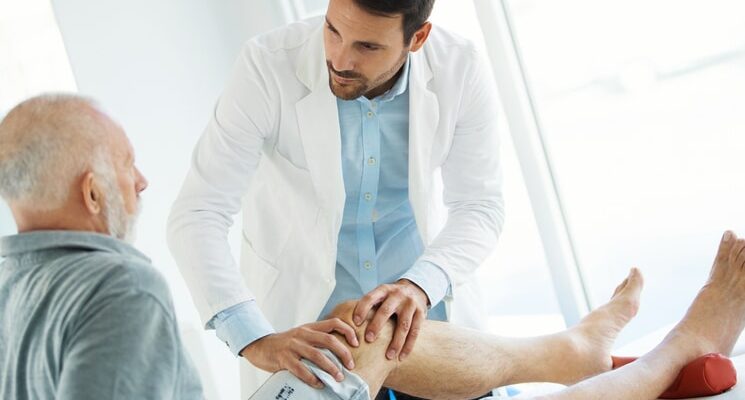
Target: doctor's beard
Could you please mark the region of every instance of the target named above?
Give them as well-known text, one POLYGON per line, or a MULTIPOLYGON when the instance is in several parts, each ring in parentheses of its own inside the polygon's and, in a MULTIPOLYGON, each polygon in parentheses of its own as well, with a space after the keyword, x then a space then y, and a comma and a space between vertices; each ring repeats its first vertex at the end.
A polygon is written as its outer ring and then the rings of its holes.
POLYGON ((406 49, 397 63, 390 69, 371 81, 363 75, 354 71, 336 71, 329 60, 326 60, 329 77, 329 84, 331 92, 337 97, 343 100, 354 100, 385 84, 395 77, 404 65, 409 52, 406 49), (332 77, 335 75, 341 78, 354 79, 357 82, 343 85, 336 82, 332 77))

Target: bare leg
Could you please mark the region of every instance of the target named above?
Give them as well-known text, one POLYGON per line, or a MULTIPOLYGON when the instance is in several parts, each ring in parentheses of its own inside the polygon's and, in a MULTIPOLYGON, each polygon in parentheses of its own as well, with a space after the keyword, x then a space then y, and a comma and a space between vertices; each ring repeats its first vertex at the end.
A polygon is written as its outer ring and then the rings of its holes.
MULTIPOLYGON (((629 276, 616 290, 610 302, 589 314, 579 325, 561 333, 533 338, 503 338, 435 321, 428 321, 423 325, 414 351, 402 362, 386 360, 384 353, 392 337, 393 323, 389 322, 380 338, 370 345, 362 339, 360 348, 351 348, 357 367, 354 371, 369 384, 372 397, 383 385, 422 398, 453 399, 473 398, 505 384, 538 381, 571 384, 611 369, 611 347, 621 329, 635 316, 639 306, 639 296, 643 284, 641 274, 633 269, 629 276)), ((350 323, 354 302, 338 306, 332 315, 350 323)), ((363 333, 365 325, 356 329, 360 338, 363 333)))
POLYGON ((614 400, 637 399, 641 400, 656 399, 674 380, 680 369, 697 357, 709 353, 730 353, 745 324, 745 240, 736 238, 732 233, 726 232, 721 244, 708 281, 699 293, 683 319, 653 351, 636 361, 617 370, 600 375, 554 394, 543 398, 547 400, 580 400, 601 398, 605 400, 614 400))

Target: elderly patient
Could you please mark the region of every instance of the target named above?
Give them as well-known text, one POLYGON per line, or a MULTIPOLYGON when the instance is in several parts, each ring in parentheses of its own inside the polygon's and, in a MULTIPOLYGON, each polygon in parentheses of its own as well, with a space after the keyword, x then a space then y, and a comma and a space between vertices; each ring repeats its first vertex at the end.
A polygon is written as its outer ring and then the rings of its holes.
POLYGON ((0 239, 0 256, 6 258, 0 268, 0 399, 199 399, 203 398, 198 376, 182 345, 168 287, 146 257, 125 242, 130 239, 140 194, 148 184, 134 165, 133 152, 124 131, 88 101, 72 96, 45 96, 28 100, 12 110, 0 125, 0 194, 9 204, 21 234, 0 239))
MULTIPOLYGON (((21 234, 0 240, 0 254, 8 259, 0 266, 0 397, 6 399, 190 399, 203 397, 198 377, 181 344, 168 288, 147 259, 121 239, 130 239, 140 193, 148 185, 134 165, 133 151, 123 131, 88 101, 74 96, 42 96, 27 101, 14 108, 0 125, 0 195, 9 203, 21 234)), ((304 364, 323 384, 321 389, 313 388, 286 371, 276 372, 252 398, 258 400, 368 399, 385 386, 423 398, 470 399, 497 386, 530 381, 556 382, 573 385, 545 398, 555 400, 618 399, 653 400, 670 385, 683 366, 707 352, 729 354, 745 323, 745 241, 726 231, 709 278, 686 315, 657 348, 635 362, 611 372, 610 350, 618 334, 638 311, 642 275, 634 268, 607 304, 593 311, 575 327, 553 335, 520 339, 500 338, 430 320, 420 328, 416 349, 403 361, 390 361, 384 356, 393 333, 393 321, 386 322, 377 341, 368 344, 358 339, 372 321, 355 328, 351 320, 355 302, 343 303, 332 312, 337 332, 322 335, 334 352, 325 351, 304 364), (353 372, 343 367, 354 359, 353 372), (341 382, 331 377, 343 372, 341 382)))

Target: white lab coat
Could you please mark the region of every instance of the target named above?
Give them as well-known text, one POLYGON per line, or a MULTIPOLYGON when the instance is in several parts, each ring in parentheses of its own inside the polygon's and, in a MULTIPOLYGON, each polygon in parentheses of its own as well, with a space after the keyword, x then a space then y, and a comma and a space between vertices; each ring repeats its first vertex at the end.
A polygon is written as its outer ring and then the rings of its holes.
MULTIPOLYGON (((194 151, 192 165, 169 219, 169 245, 205 324, 215 313, 240 302, 254 298, 273 327, 280 331, 315 320, 335 287, 336 249, 345 200, 341 163, 340 135, 336 99, 330 91, 322 38, 322 18, 296 23, 251 40, 243 48, 212 119, 194 151), (231 257, 226 237, 232 216, 243 210, 243 236, 240 269, 231 257)), ((450 276, 453 294, 445 299, 451 321, 478 328, 483 316, 473 272, 495 247, 503 222, 503 202, 497 126, 497 95, 487 67, 471 43, 435 26, 422 50, 411 54, 409 145, 409 196, 425 249, 422 259, 438 265, 450 276)), ((243 363, 243 394, 251 394, 262 380, 249 377, 249 363, 243 363)))

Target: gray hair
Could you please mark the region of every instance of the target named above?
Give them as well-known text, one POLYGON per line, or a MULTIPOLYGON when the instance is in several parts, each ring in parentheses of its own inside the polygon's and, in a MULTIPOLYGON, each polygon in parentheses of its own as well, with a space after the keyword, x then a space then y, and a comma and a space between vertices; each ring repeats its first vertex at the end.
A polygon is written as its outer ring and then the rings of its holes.
POLYGON ((77 178, 87 171, 94 171, 108 178, 113 171, 107 157, 108 139, 104 139, 109 130, 95 102, 87 98, 70 94, 44 94, 24 101, 11 110, 0 124, 0 196, 10 203, 17 203, 38 211, 47 211, 59 208, 67 201, 72 186, 77 178))

